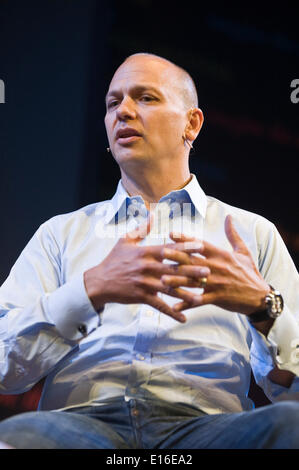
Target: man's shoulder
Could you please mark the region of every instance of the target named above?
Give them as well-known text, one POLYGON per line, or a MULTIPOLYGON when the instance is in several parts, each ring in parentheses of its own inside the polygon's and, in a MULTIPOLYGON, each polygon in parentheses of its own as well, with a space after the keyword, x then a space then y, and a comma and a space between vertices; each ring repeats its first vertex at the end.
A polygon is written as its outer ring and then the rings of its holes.
POLYGON ((238 207, 220 200, 211 196, 207 196, 207 207, 206 220, 209 226, 216 228, 220 228, 224 226, 226 216, 230 215, 232 216, 234 225, 241 237, 249 242, 254 240, 259 245, 267 244, 269 240, 273 238, 277 231, 275 224, 267 218, 259 213, 238 207))
POLYGON ((106 200, 104 201, 96 202, 86 205, 74 210, 67 212, 58 214, 51 217, 45 221, 41 224, 40 229, 46 228, 54 230, 59 227, 68 226, 75 224, 80 224, 89 223, 99 215, 106 208, 111 204, 111 200, 106 200))
POLYGON ((222 214, 225 218, 227 215, 231 215, 237 219, 244 221, 251 222, 255 221, 256 222, 260 222, 267 225, 274 225, 271 221, 264 216, 254 211, 236 206, 218 199, 215 197, 207 195, 207 213, 211 213, 214 215, 218 215, 222 214))

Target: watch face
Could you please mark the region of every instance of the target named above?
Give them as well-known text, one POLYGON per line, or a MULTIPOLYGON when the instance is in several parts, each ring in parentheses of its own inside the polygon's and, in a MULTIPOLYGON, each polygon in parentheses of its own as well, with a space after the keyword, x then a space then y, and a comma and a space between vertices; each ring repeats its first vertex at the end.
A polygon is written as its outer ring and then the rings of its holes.
POLYGON ((273 289, 267 297, 266 304, 267 302, 269 316, 272 318, 276 318, 281 315, 281 314, 283 310, 283 299, 281 295, 278 291, 274 290, 273 289))
POLYGON ((272 318, 276 319, 277 318, 281 315, 282 311, 277 312, 279 311, 271 312, 273 311, 269 312, 269 316, 272 318))
POLYGON ((270 284, 271 292, 265 297, 266 309, 262 311, 256 312, 249 315, 249 321, 254 324, 260 322, 265 321, 270 318, 275 319, 280 316, 283 310, 284 304, 283 299, 279 291, 275 290, 270 284))

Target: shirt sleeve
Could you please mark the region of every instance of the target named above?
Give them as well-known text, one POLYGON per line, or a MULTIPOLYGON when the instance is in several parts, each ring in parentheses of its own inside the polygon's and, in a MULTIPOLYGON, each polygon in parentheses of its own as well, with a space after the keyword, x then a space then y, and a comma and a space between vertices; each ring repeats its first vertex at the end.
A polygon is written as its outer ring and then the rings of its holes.
POLYGON ((280 235, 274 225, 264 221, 258 228, 257 239, 259 243, 259 269, 265 280, 272 286, 280 291, 284 299, 284 308, 281 316, 276 319, 266 338, 251 325, 250 326, 253 342, 251 348, 251 363, 256 382, 263 388, 270 401, 277 401, 285 398, 290 399, 299 399, 299 284, 299 275, 288 251, 280 235), (289 389, 273 383, 268 379, 267 375, 275 367, 293 372, 297 376, 289 389))
POLYGON ((20 255, 6 280, 0 289, 0 393, 21 393, 29 389, 37 382, 46 375, 65 357, 78 347, 78 342, 96 328, 99 324, 99 315, 94 309, 87 295, 84 284, 83 273, 72 278, 62 285, 60 272, 61 261, 60 250, 48 221, 37 230, 37 231, 20 255))

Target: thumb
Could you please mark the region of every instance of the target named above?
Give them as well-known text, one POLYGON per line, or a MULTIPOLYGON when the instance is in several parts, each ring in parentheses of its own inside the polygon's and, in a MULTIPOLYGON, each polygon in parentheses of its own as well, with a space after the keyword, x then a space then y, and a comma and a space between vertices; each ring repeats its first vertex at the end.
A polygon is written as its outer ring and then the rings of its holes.
POLYGON ((248 253, 248 251, 247 247, 235 228, 233 223, 232 216, 228 215, 225 220, 225 231, 227 238, 229 241, 234 251, 240 251, 238 252, 248 253))
POLYGON ((150 232, 153 224, 153 214, 150 214, 145 222, 137 227, 137 228, 126 234, 126 239, 134 243, 137 243, 144 239, 150 232))

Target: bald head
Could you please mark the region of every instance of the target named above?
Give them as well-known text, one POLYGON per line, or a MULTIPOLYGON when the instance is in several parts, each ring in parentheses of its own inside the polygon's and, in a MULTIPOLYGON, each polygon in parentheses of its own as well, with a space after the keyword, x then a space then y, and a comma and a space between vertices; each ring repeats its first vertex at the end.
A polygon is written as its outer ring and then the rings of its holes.
POLYGON ((149 169, 154 164, 158 174, 163 165, 176 164, 180 166, 187 163, 191 144, 197 137, 203 122, 203 113, 197 106, 197 94, 193 81, 187 72, 171 62, 154 54, 140 53, 129 56, 118 68, 112 77, 106 97, 106 108, 105 123, 109 142, 112 153, 122 169, 122 165, 146 165, 149 169), (137 131, 138 135, 119 137, 126 127, 129 132, 137 131))
POLYGON ((178 89, 178 92, 181 96, 184 106, 187 110, 191 108, 198 108, 198 99, 196 87, 194 82, 192 78, 186 70, 178 66, 169 60, 154 54, 150 53, 140 52, 142 53, 136 53, 131 55, 125 59, 124 63, 129 61, 138 56, 144 57, 148 57, 150 59, 159 61, 164 64, 172 70, 176 79, 176 85, 178 89))

